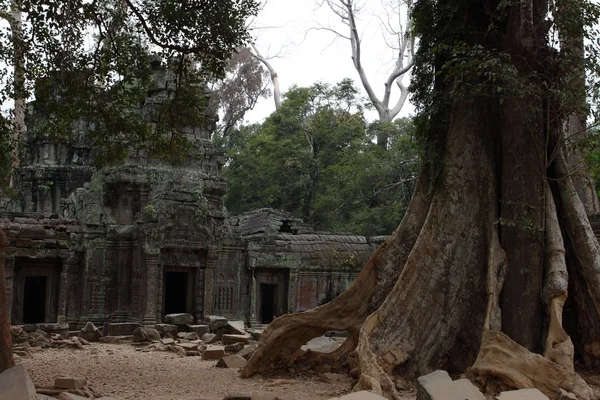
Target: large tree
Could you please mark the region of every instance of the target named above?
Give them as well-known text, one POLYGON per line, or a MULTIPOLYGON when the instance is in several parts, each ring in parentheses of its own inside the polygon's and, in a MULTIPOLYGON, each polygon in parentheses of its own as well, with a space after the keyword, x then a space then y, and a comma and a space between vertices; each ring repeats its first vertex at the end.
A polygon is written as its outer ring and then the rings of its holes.
MULTIPOLYGON (((285 315, 275 320, 263 333, 259 345, 242 374, 248 376, 282 364, 287 367, 315 361, 352 369, 358 380, 355 388, 370 389, 396 399, 395 376, 414 376, 440 368, 459 373, 471 368, 471 375, 485 385, 499 380, 510 387, 537 387, 551 397, 559 387, 575 393, 580 400, 599 398, 574 371, 574 357, 589 367, 600 365, 600 249, 575 188, 564 149, 564 126, 580 99, 580 91, 568 84, 570 73, 585 64, 551 40, 572 31, 573 24, 589 25, 598 22, 598 6, 579 0, 552 2, 542 0, 496 1, 418 0, 412 17, 421 42, 415 60, 413 98, 419 111, 417 127, 425 158, 411 203, 398 229, 376 250, 353 285, 330 303, 297 315, 285 315), (331 354, 304 353, 298 347, 329 330, 347 330, 350 336, 338 350, 331 354)), ((587 56, 599 53, 592 47, 587 56)), ((593 29, 580 30, 588 35, 593 29)))

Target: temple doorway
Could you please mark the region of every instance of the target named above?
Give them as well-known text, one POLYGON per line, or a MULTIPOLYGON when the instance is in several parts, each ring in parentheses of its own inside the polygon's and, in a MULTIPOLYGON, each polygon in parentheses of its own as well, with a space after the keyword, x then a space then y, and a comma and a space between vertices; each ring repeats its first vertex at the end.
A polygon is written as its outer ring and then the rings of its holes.
POLYGON ((32 324, 45 322, 47 278, 46 276, 26 276, 24 282, 24 291, 23 314, 23 323, 28 324, 32 324))
POLYGON ((187 268, 180 268, 172 267, 166 269, 164 273, 164 288, 163 292, 164 294, 163 315, 182 313, 188 313, 194 315, 194 292, 195 270, 187 268))
POLYGON ((61 263, 59 259, 45 259, 17 258, 15 261, 15 277, 12 314, 13 324, 19 325, 22 324, 51 323, 57 321, 58 307, 58 298, 60 279, 61 263))
POLYGON ((260 301, 261 307, 260 313, 261 319, 261 324, 267 324, 271 322, 276 317, 277 303, 277 284, 270 284, 260 283, 260 290, 261 297, 260 301))
POLYGON ((274 319, 288 312, 287 308, 288 284, 288 270, 285 269, 265 268, 256 270, 256 314, 258 322, 262 324, 268 324, 274 319))

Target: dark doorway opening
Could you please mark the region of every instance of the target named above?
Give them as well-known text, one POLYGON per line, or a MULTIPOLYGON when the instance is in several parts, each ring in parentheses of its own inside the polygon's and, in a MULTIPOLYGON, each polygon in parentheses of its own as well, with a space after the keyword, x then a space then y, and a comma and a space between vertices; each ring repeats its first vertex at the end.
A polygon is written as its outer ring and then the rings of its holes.
POLYGON ((47 280, 47 276, 26 276, 24 282, 23 314, 23 323, 28 324, 45 322, 46 312, 46 300, 47 280))
POLYGON ((184 313, 188 312, 187 302, 188 272, 165 272, 165 303, 164 314, 184 313))
POLYGON ((261 307, 260 312, 261 318, 261 323, 266 324, 270 323, 276 317, 275 312, 276 314, 277 284, 270 284, 260 283, 260 289, 261 297, 260 295, 261 307))

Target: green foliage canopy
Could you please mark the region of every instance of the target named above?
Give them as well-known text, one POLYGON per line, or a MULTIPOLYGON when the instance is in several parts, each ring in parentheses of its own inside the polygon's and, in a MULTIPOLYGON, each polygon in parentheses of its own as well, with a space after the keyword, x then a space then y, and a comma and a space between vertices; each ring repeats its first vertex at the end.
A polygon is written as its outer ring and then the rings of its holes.
POLYGON ((409 201, 416 174, 418 159, 412 143, 413 126, 409 119, 386 124, 377 123, 370 125, 364 120, 362 100, 351 80, 344 80, 334 86, 318 83, 308 88, 293 88, 287 93, 280 109, 274 113, 262 124, 245 126, 223 138, 216 135, 215 144, 224 148, 230 160, 225 170, 229 185, 226 205, 230 212, 237 213, 261 207, 284 209, 303 219, 317 229, 373 235, 389 234, 398 224, 409 201), (375 144, 373 140, 383 131, 390 137, 387 149, 375 144))

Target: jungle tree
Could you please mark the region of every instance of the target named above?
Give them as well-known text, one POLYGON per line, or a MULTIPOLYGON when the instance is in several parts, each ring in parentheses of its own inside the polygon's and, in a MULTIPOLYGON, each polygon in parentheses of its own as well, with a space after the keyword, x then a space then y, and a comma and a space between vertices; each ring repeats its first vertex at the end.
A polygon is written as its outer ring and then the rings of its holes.
POLYGON ((557 43, 580 25, 580 34, 598 39, 594 27, 599 15, 597 5, 577 0, 544 1, 540 0, 498 1, 418 0, 413 11, 414 30, 420 41, 413 72, 412 95, 418 109, 417 126, 424 158, 413 198, 399 228, 376 250, 352 286, 329 303, 301 314, 281 316, 268 326, 242 375, 249 376, 282 363, 289 368, 296 364, 316 362, 350 368, 357 378, 356 386, 396 398, 395 376, 416 376, 439 368, 461 373, 468 369, 483 384, 499 381, 511 387, 536 387, 552 397, 559 387, 575 393, 579 399, 599 398, 574 371, 574 357, 589 367, 600 365, 600 249, 581 201, 576 192, 564 150, 564 123, 581 103, 581 93, 568 82, 573 72, 588 66, 591 78, 598 48, 588 47, 585 58, 573 56, 557 43), (299 346, 329 330, 348 330, 349 337, 337 351, 327 354, 299 352, 299 346))

